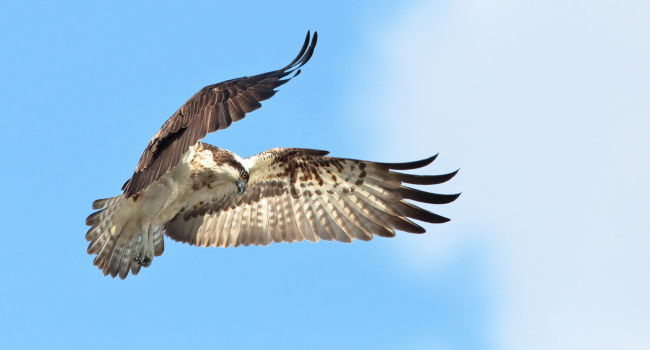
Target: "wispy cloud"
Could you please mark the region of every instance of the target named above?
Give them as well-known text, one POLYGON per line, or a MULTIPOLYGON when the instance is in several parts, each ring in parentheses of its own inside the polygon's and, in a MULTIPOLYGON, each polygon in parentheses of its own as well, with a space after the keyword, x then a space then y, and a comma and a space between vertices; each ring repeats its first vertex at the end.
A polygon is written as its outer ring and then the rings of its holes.
POLYGON ((393 24, 382 28, 382 39, 367 51, 374 56, 361 87, 365 92, 355 110, 378 119, 376 129, 385 141, 373 156, 394 159, 423 156, 441 151, 437 169, 451 170, 461 166, 461 175, 443 190, 465 192, 457 204, 439 209, 455 220, 448 230, 433 229, 430 237, 406 246, 415 266, 424 260, 451 254, 466 241, 487 242, 493 247, 494 279, 502 285, 496 291, 503 307, 498 324, 498 337, 508 349, 645 348, 650 342, 650 282, 647 277, 650 228, 646 218, 650 210, 650 162, 648 157, 650 121, 650 3, 643 1, 616 2, 612 1, 464 1, 423 3, 399 16, 393 24))

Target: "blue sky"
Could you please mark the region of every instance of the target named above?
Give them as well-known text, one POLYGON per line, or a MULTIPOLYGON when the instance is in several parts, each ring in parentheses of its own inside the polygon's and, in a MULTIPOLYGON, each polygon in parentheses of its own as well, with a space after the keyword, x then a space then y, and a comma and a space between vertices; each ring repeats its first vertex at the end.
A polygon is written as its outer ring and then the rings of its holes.
POLYGON ((2 139, 4 188, 0 294, 0 348, 93 348, 138 347, 165 348, 312 349, 644 349, 650 341, 650 283, 647 278, 650 198, 648 151, 650 71, 650 8, 646 2, 597 0, 592 2, 483 0, 374 2, 364 0, 351 3, 340 1, 236 2, 3 2, 0 7, 0 96, 4 133, 2 139), (330 150, 333 155, 383 161, 413 160, 440 152, 440 157, 425 172, 440 173, 461 168, 461 173, 439 192, 464 192, 457 202, 434 210, 453 219, 449 224, 428 227, 429 233, 354 243, 300 243, 231 249, 204 249, 167 241, 164 255, 142 272, 123 281, 103 277, 86 252, 84 220, 94 199, 114 195, 131 174, 144 145, 168 116, 202 85, 278 68, 293 58, 307 30, 319 30, 319 43, 314 56, 301 74, 260 109, 230 128, 208 136, 205 141, 246 156, 274 147, 295 146, 330 150))
MULTIPOLYGON (((94 3, 4 2, 0 9, 0 75, 4 83, 0 88, 6 132, 2 142, 5 166, 0 179, 5 185, 3 207, 5 222, 0 238, 3 279, 0 285, 0 342, 3 348, 55 348, 176 347, 260 349, 301 348, 325 349, 392 348, 419 348, 428 344, 454 349, 488 349, 492 347, 486 327, 490 307, 480 246, 469 246, 441 268, 416 278, 406 272, 392 246, 395 240, 380 239, 364 244, 303 243, 239 249, 200 249, 168 241, 164 255, 150 268, 123 281, 104 278, 86 253, 84 218, 90 213, 91 200, 117 194, 122 183, 129 177, 144 145, 166 118, 195 91, 206 84, 274 69, 288 63, 299 49, 306 30, 318 30, 321 38, 315 55, 302 74, 256 112, 229 129, 209 136, 206 141, 247 156, 276 146, 296 146, 326 149, 340 156, 363 157, 374 135, 363 135, 363 124, 373 121, 371 115, 354 115, 347 106, 350 98, 361 93, 354 84, 365 64, 368 34, 388 22, 392 14, 402 11, 410 3, 378 4, 371 2, 291 2, 274 4, 264 2, 94 3)), ((413 160, 436 153, 436 149, 420 149, 400 157, 377 160, 413 160)), ((448 172, 453 167, 431 167, 432 172, 448 172)), ((446 226, 439 226, 432 234, 444 234, 446 226)))
POLYGON ((650 4, 646 1, 581 1, 462 0, 442 3, 432 1, 413 5, 380 33, 373 54, 380 58, 368 72, 384 66, 383 75, 373 77, 358 104, 377 120, 375 137, 393 140, 367 157, 402 155, 421 148, 441 151, 438 167, 460 165, 461 170, 453 185, 463 189, 462 200, 445 211, 457 220, 442 233, 424 236, 422 240, 401 239, 395 243, 414 268, 426 270, 440 265, 440 256, 457 256, 471 241, 490 252, 486 261, 493 306, 489 328, 498 349, 645 349, 650 342, 650 281, 646 276, 649 265, 650 227, 646 218, 650 210, 649 161, 650 65, 650 4), (395 121, 395 115, 408 116, 408 123, 395 121))

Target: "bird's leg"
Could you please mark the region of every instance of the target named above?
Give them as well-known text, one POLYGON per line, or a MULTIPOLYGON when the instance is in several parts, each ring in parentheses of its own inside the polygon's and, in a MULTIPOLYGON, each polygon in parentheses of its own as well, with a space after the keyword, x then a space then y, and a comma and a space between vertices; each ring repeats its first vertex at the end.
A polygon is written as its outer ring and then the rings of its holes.
POLYGON ((143 249, 138 256, 134 257, 134 259, 140 266, 147 267, 151 265, 154 255, 153 231, 150 226, 143 235, 144 243, 143 249))

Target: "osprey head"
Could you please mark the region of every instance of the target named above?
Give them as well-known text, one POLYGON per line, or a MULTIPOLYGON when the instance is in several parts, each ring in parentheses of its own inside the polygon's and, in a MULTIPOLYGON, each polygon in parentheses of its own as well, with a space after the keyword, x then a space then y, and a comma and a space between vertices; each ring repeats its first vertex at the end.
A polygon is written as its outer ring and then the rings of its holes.
POLYGON ((223 169, 226 175, 225 177, 226 181, 231 180, 236 186, 238 194, 243 194, 245 191, 248 184, 250 173, 249 175, 249 170, 245 165, 243 160, 237 155, 229 151, 225 150, 220 150, 225 153, 226 153, 226 157, 224 157, 222 164, 223 169))
POLYGON ((212 174, 216 177, 217 181, 223 184, 234 184, 238 193, 241 194, 246 190, 250 175, 249 170, 245 164, 244 160, 237 155, 230 151, 205 144, 200 143, 200 147, 199 152, 208 156, 200 157, 206 160, 209 165, 204 163, 204 167, 208 168, 212 174), (207 153, 202 153, 207 150, 207 153))

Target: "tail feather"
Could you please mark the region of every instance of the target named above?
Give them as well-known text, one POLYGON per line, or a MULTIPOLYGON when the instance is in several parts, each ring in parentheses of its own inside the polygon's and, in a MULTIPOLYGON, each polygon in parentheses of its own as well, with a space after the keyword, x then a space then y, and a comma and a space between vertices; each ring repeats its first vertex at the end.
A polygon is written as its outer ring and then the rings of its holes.
POLYGON ((120 194, 119 196, 109 197, 111 198, 98 199, 94 201, 92 205, 92 209, 102 209, 110 206, 120 199, 122 197, 120 194))
MULTIPOLYGON (((121 195, 114 197, 102 199, 94 201, 92 207, 97 210, 86 219, 86 223, 91 226, 86 234, 86 238, 89 242, 87 253, 96 255, 93 262, 104 274, 125 279, 129 272, 135 275, 139 272, 141 267, 133 257, 144 255, 146 232, 139 232, 135 229, 136 225, 129 224, 130 217, 127 212, 128 205, 123 205, 127 199, 121 195)), ((153 230, 154 256, 162 255, 164 249, 163 228, 159 227, 153 230)))
MULTIPOLYGON (((142 235, 138 235, 136 239, 133 240, 134 246, 132 251, 132 255, 134 255, 139 254, 135 252, 141 252, 144 248, 142 235)), ((130 270, 133 275, 137 275, 139 272, 142 266, 139 264, 134 260, 132 260, 130 264, 130 270)))
POLYGON ((123 279, 127 276, 130 269, 131 263, 134 261, 131 257, 132 253, 132 249, 134 244, 134 240, 130 240, 120 256, 120 264, 118 272, 120 278, 123 279))
POLYGON ((153 234, 154 250, 154 254, 155 256, 159 256, 163 253, 164 249, 164 228, 161 226, 156 229, 153 234))

